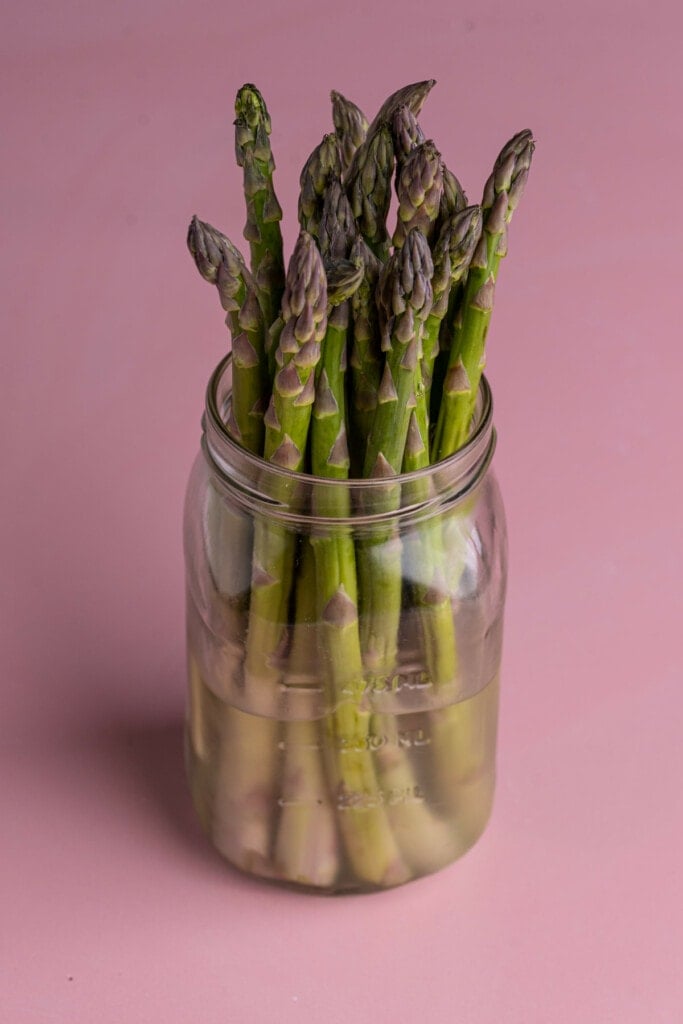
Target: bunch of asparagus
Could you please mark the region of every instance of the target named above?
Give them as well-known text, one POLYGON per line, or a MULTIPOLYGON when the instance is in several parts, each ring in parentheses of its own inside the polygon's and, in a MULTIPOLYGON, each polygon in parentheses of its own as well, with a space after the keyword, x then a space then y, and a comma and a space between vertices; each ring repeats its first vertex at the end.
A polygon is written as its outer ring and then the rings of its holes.
MULTIPOLYGON (((331 94, 334 131, 325 135, 302 168, 298 206, 300 231, 286 271, 280 225, 282 211, 274 190, 270 116, 256 87, 244 85, 236 95, 235 148, 246 200, 248 260, 223 233, 195 216, 189 226, 188 245, 201 276, 216 287, 231 337, 233 388, 226 428, 236 443, 282 469, 337 481, 357 477, 387 480, 449 457, 467 441, 485 359, 485 344, 500 261, 507 251, 507 229, 526 182, 534 145, 529 130, 515 135, 501 150, 478 205, 469 205, 462 187, 416 120, 434 81, 409 85, 388 97, 371 123, 356 105, 336 91, 331 94), (396 220, 391 235, 387 227, 393 190, 396 196, 396 220)), ((246 714, 224 771, 231 772, 227 853, 239 866, 305 885, 377 887, 400 883, 453 859, 459 842, 442 810, 421 797, 413 766, 399 741, 372 750, 373 711, 366 694, 392 677, 397 665, 407 557, 421 564, 421 583, 412 582, 410 600, 418 613, 424 660, 433 687, 449 686, 459 671, 451 592, 444 577, 444 539, 437 519, 406 540, 391 519, 400 491, 388 483, 382 490, 382 526, 359 537, 339 526, 352 514, 350 490, 329 487, 316 527, 303 537, 276 520, 255 520, 242 685, 245 699, 282 688, 287 671, 302 664, 320 677, 329 709, 323 719, 251 724, 246 714), (386 792, 411 792, 415 799, 391 802, 386 792), (325 516, 338 524, 324 529, 325 516)), ((433 756, 446 777, 467 746, 456 706, 434 731, 433 756)), ((398 729, 396 722, 383 721, 384 735, 398 729)))

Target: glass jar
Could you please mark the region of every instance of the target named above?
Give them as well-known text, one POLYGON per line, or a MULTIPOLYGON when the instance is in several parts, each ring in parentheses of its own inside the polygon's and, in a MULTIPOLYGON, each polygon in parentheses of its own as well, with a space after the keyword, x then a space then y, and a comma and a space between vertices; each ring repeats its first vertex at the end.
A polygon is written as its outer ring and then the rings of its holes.
POLYGON ((386 480, 329 481, 280 469, 238 447, 225 429, 232 390, 229 357, 215 370, 207 390, 201 450, 190 476, 184 515, 189 693, 186 735, 186 764, 194 804, 210 840, 233 865, 253 874, 318 891, 370 891, 400 884, 444 867, 466 851, 481 834, 489 818, 494 790, 498 693, 506 572, 506 533, 502 502, 490 465, 495 443, 490 389, 482 379, 471 440, 454 456, 426 469, 386 480))

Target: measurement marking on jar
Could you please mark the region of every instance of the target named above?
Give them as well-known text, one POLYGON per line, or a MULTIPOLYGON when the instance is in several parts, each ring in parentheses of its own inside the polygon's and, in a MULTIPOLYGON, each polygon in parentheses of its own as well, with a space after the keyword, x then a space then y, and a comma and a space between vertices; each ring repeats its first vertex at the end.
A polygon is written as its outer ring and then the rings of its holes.
POLYGON ((402 691, 421 691, 433 689, 433 684, 427 673, 423 670, 416 670, 408 672, 397 672, 387 677, 371 678, 365 683, 364 692, 369 693, 398 693, 402 691))
POLYGON ((340 786, 337 793, 337 809, 341 811, 355 809, 370 809, 383 806, 394 806, 406 803, 422 803, 425 799, 424 791, 419 784, 407 787, 400 787, 370 791, 352 791, 340 786))
MULTIPOLYGON (((371 733, 359 739, 350 739, 342 737, 337 737, 334 742, 334 747, 342 753, 371 751, 376 752, 386 747, 398 747, 404 749, 427 746, 432 743, 432 737, 426 734, 423 728, 399 730, 397 734, 390 736, 385 733, 371 733)), ((278 750, 283 751, 288 749, 322 751, 322 744, 318 742, 305 742, 291 741, 283 738, 278 741, 278 750)))

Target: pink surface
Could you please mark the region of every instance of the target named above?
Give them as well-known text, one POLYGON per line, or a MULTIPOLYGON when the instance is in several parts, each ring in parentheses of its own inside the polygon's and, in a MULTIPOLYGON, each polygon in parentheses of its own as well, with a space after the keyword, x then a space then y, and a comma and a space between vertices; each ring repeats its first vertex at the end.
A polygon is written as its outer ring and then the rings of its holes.
POLYGON ((5 3, 3 213, 2 506, 2 657, 0 1019, 4 1022, 339 1024, 420 1020, 482 1024, 658 1023, 683 1020, 681 850, 682 846, 681 503, 680 172, 683 156, 680 6, 673 3, 515 4, 480 0, 468 8, 437 0, 413 13, 406 2, 212 5, 194 2, 43 3, 5 3), (270 104, 288 244, 294 237, 298 168, 328 125, 328 91, 337 87, 373 112, 388 90, 428 75, 439 81, 421 120, 475 197, 503 140, 528 124, 539 140, 528 191, 513 225, 489 341, 500 440, 496 463, 508 509, 511 553, 497 803, 489 831, 469 855, 440 875, 381 896, 330 900, 267 888, 234 874, 211 852, 192 816, 180 762, 184 683, 180 514, 185 481, 198 441, 204 382, 225 346, 220 314, 184 250, 185 224, 195 210, 239 239, 243 218, 230 130, 232 94, 243 81, 257 81, 270 104))

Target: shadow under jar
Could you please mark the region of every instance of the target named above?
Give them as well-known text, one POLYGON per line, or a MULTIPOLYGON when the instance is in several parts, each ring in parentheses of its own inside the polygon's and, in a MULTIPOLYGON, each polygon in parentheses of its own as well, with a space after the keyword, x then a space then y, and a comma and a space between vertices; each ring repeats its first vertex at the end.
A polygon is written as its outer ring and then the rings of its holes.
POLYGON ((201 449, 189 479, 184 518, 189 686, 185 760, 194 804, 210 840, 233 865, 255 875, 322 892, 370 891, 398 885, 440 869, 464 853, 480 836, 490 815, 494 789, 498 691, 506 575, 506 534, 502 500, 490 466, 495 443, 490 389, 482 379, 470 442, 454 456, 427 469, 387 480, 330 481, 282 470, 239 448, 225 429, 232 390, 229 357, 215 371, 208 386, 201 449))

